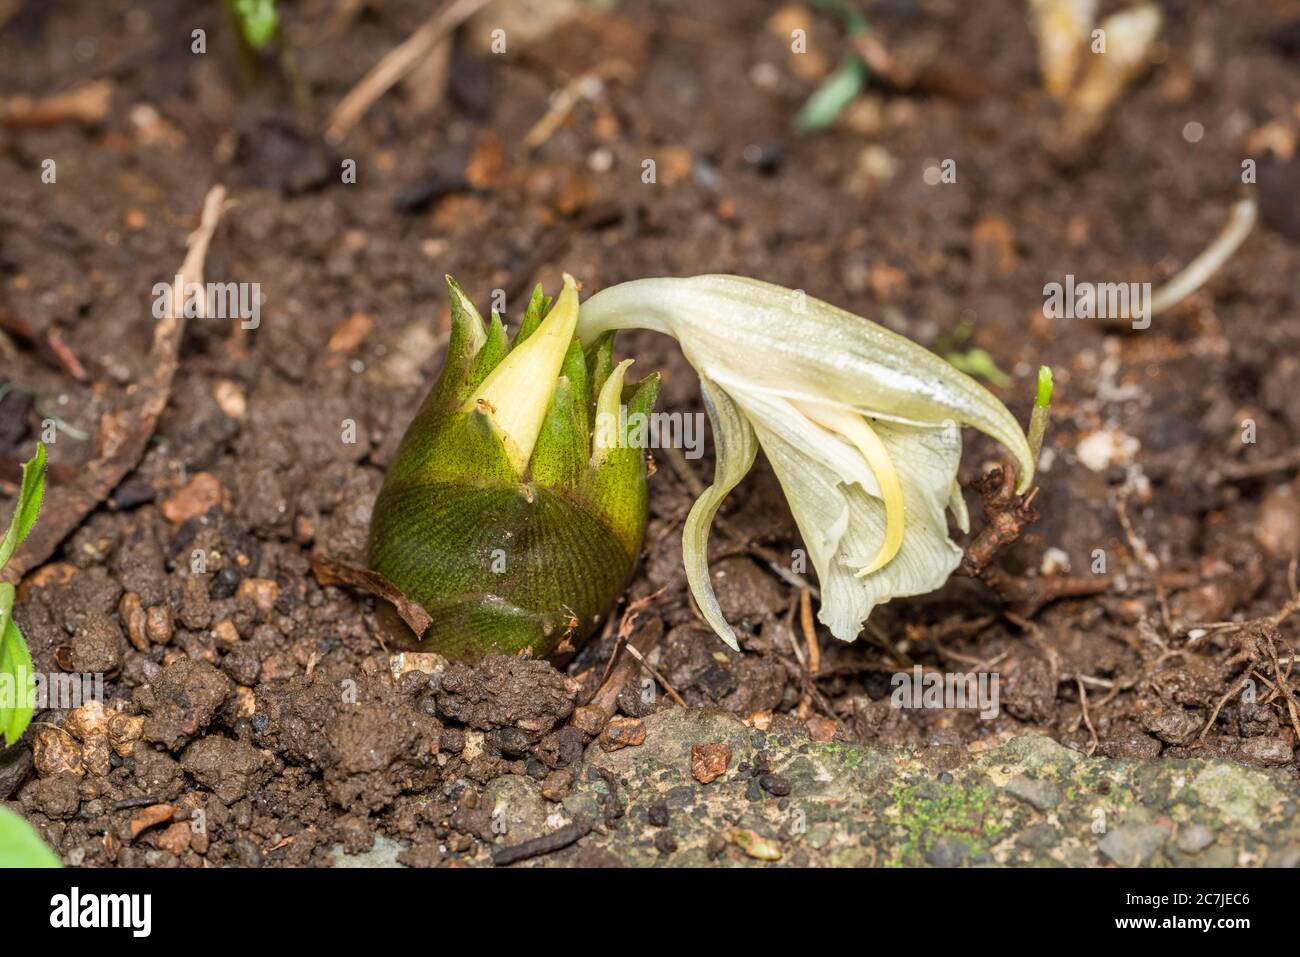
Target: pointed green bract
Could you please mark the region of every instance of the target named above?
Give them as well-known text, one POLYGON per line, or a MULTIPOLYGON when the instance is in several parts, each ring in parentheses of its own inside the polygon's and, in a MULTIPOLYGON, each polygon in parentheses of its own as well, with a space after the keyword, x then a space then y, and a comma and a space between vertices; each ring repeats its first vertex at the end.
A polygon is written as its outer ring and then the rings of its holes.
POLYGON ((633 424, 648 417, 653 411, 661 382, 657 373, 638 384, 632 396, 626 403, 626 424, 621 430, 617 445, 597 461, 594 452, 586 480, 586 496, 603 514, 607 523, 632 551, 639 550, 648 502, 646 454, 642 446, 644 435, 632 436, 633 424))
POLYGON ((576 340, 571 342, 556 391, 529 464, 529 474, 533 482, 541 485, 576 490, 586 467, 589 451, 587 370, 581 345, 576 340))
POLYGON ((514 344, 516 347, 526 341, 540 325, 551 306, 552 299, 544 294, 542 285, 538 284, 535 288, 527 305, 521 325, 516 335, 514 344))
POLYGON ((459 285, 450 275, 446 277, 450 301, 451 324, 446 355, 437 382, 426 403, 433 402, 441 403, 462 393, 472 363, 486 342, 487 334, 481 315, 459 285))
POLYGON ((485 343, 473 360, 466 378, 466 388, 470 390, 477 388, 496 367, 509 351, 509 338, 499 314, 493 309, 491 322, 488 329, 485 343))

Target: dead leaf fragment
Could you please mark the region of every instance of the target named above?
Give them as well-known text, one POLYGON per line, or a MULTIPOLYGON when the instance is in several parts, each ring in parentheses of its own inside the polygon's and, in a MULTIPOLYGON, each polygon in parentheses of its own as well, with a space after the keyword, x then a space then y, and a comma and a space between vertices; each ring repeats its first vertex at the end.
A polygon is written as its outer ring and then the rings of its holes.
POLYGON ((160 824, 171 820, 176 810, 173 805, 160 803, 143 808, 129 824, 130 835, 133 840, 143 831, 160 824))
POLYGON ((402 619, 417 636, 422 635, 433 620, 422 606, 406 597, 399 588, 378 572, 349 565, 333 559, 316 556, 311 559, 312 572, 321 586, 339 585, 357 588, 391 603, 402 619))

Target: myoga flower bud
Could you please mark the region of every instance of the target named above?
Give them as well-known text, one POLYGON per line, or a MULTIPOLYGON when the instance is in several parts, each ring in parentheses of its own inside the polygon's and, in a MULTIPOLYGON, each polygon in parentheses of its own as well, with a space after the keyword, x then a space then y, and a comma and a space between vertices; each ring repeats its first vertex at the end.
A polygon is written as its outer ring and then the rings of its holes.
MULTIPOLYGON (((627 421, 640 421, 652 411, 659 385, 657 375, 640 382, 624 401, 625 362, 614 368, 611 357, 613 334, 598 338, 585 350, 574 334, 579 309, 576 283, 568 275, 554 304, 536 289, 512 346, 496 312, 487 326, 463 290, 448 276, 453 321, 447 355, 439 377, 404 436, 374 507, 368 563, 432 616, 419 647, 458 659, 474 659, 490 653, 560 655, 573 650, 611 610, 630 578, 643 539, 647 515, 646 463, 642 449, 629 439, 627 421)), ((391 630, 411 632, 393 619, 391 630)))

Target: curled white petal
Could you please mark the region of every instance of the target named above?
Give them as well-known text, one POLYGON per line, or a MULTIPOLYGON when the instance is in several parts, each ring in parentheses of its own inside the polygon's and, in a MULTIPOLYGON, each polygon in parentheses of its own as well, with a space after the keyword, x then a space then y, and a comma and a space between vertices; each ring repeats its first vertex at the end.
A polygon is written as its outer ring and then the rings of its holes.
POLYGON ((701 388, 712 427, 716 449, 714 482, 694 503, 686 520, 683 533, 683 561, 688 584, 704 618, 719 636, 733 649, 739 650, 738 642, 719 605, 711 583, 708 564, 708 541, 712 523, 723 500, 751 469, 757 452, 754 429, 725 392, 713 386, 702 375, 701 388))
POLYGON ((932 428, 879 422, 872 423, 904 478, 905 530, 901 550, 887 565, 862 578, 857 573, 875 556, 886 529, 886 511, 864 462, 844 453, 850 446, 805 419, 783 398, 742 390, 732 396, 753 424, 759 441, 782 486, 817 573, 822 592, 819 618, 840 640, 853 641, 873 608, 891 598, 928 593, 941 586, 960 562, 962 551, 948 538, 946 513, 961 454, 960 432, 955 424, 932 428))

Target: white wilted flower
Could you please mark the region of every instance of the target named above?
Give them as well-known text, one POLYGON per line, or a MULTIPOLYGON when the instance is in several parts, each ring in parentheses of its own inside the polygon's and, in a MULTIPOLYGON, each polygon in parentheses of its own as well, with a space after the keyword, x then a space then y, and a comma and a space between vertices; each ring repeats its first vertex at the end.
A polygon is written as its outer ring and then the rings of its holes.
POLYGON ((1017 460, 1019 492, 1027 489, 1033 477, 1033 458, 1023 431, 1005 406, 979 383, 914 342, 848 312, 786 288, 737 276, 709 275, 683 279, 643 279, 604 289, 582 304, 576 333, 588 345, 608 331, 637 326, 673 335, 699 376, 717 447, 714 484, 693 505, 683 532, 683 557, 691 590, 708 623, 732 648, 738 645, 713 593, 707 566, 707 539, 721 501, 747 474, 761 445, 781 484, 821 581, 820 619, 838 639, 854 641, 873 607, 894 597, 927 593, 940 587, 959 563, 962 552, 949 538, 945 510, 951 508, 961 529, 968 530, 965 507, 956 480, 963 424, 980 429, 1005 445, 1017 460))

